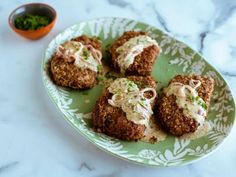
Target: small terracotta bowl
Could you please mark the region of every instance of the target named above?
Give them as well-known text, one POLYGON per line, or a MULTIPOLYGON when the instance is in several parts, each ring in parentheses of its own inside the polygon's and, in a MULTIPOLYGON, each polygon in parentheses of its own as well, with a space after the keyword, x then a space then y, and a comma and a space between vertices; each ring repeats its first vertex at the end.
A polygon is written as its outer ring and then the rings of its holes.
POLYGON ((28 38, 26 39, 36 40, 46 35, 50 32, 54 25, 57 17, 56 11, 50 6, 46 4, 40 3, 30 3, 21 6, 15 9, 10 15, 8 21, 10 26, 15 32, 23 37, 28 38), (51 19, 51 23, 46 26, 36 30, 25 30, 17 29, 14 24, 16 17, 27 15, 25 14, 29 14, 46 16, 51 19))

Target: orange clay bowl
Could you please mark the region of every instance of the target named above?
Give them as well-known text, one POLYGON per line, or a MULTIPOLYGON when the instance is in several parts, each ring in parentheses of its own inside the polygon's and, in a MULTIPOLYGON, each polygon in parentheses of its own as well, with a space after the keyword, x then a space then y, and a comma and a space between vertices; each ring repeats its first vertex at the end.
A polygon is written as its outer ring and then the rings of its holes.
POLYGON ((13 30, 14 31, 21 36, 27 38, 27 39, 36 40, 46 35, 50 32, 54 25, 57 17, 56 11, 50 6, 46 4, 40 3, 30 3, 21 6, 15 9, 10 15, 8 21, 10 26, 13 30), (46 16, 51 19, 51 21, 47 26, 40 28, 36 30, 25 30, 17 29, 14 24, 16 17, 27 15, 25 14, 29 14, 46 16))

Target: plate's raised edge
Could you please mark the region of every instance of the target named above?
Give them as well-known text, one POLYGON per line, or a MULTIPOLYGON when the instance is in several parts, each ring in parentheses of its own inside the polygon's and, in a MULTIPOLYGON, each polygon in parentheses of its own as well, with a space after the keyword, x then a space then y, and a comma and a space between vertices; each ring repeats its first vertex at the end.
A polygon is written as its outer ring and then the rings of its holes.
POLYGON ((54 100, 51 96, 48 90, 47 88, 46 90, 46 85, 44 80, 43 77, 42 78, 43 84, 48 95, 50 99, 56 106, 58 110, 63 116, 66 121, 78 132, 84 137, 91 143, 93 144, 101 150, 106 152, 107 153, 124 160, 139 165, 151 167, 159 167, 157 168, 166 167, 174 167, 187 165, 198 161, 210 155, 214 152, 225 142, 226 138, 228 138, 235 123, 235 111, 236 109, 234 96, 232 92, 231 86, 229 85, 227 80, 225 80, 222 74, 211 64, 198 52, 192 49, 190 46, 183 42, 175 38, 174 36, 167 32, 165 32, 156 27, 143 22, 137 21, 135 19, 131 19, 118 17, 100 17, 102 18, 97 18, 91 19, 84 21, 79 22, 73 25, 66 28, 59 33, 51 40, 49 44, 46 48, 43 57, 41 68, 41 73, 43 76, 43 72, 45 72, 45 67, 44 69, 46 51, 49 46, 54 39, 60 34, 73 27, 74 26, 80 25, 82 23, 86 23, 98 20, 99 19, 115 19, 113 18, 134 21, 143 25, 152 27, 153 28, 160 31, 160 32, 169 36, 175 40, 176 41, 185 45, 201 57, 202 61, 203 60, 214 69, 221 78, 225 82, 229 89, 233 100, 234 113, 233 114, 234 118, 232 123, 233 125, 230 129, 229 132, 221 142, 213 149, 208 153, 193 160, 185 162, 183 162, 180 164, 169 166, 160 165, 148 164, 144 162, 140 162, 127 158, 125 158, 112 152, 111 152, 95 143, 94 141, 89 138, 86 134, 79 130, 72 124, 60 110, 60 109, 54 100))

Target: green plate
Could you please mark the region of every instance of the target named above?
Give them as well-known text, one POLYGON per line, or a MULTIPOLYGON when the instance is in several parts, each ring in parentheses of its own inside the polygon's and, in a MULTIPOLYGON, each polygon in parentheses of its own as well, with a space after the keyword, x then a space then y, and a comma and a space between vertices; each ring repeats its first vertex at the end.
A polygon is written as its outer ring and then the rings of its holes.
POLYGON ((187 164, 202 158, 217 148, 229 134, 235 119, 235 103, 228 85, 218 71, 203 59, 200 55, 185 44, 171 37, 167 34, 154 27, 133 20, 121 18, 102 18, 79 23, 68 28, 57 36, 49 45, 44 56, 42 68, 42 76, 45 87, 50 97, 69 123, 80 133, 99 148, 111 154, 126 160, 140 164, 154 166, 177 166, 187 164), (103 52, 105 55, 105 47, 110 44, 119 36, 124 32, 130 30, 140 30, 145 31, 158 42, 162 49, 162 53, 156 62, 152 73, 153 77, 159 82, 158 91, 162 87, 167 85, 168 81, 177 74, 189 74, 194 73, 209 76, 215 79, 215 87, 208 116, 209 121, 212 126, 212 130, 205 136, 194 140, 183 140, 170 135, 163 141, 155 144, 151 144, 140 141, 138 142, 127 142, 112 138, 103 134, 95 133, 91 127, 91 121, 86 118, 93 109, 95 103, 102 91, 102 85, 98 85, 91 89, 86 91, 76 91, 56 86, 51 80, 47 71, 47 63, 50 59, 59 45, 73 38, 84 34, 90 36, 99 36, 102 42, 103 48, 103 52))

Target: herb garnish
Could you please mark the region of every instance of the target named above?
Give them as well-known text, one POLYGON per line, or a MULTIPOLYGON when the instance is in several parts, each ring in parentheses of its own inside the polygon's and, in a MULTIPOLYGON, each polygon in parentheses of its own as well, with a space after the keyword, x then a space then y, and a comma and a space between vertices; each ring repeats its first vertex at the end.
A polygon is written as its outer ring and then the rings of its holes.
POLYGON ((98 65, 97 67, 98 73, 102 73, 103 68, 102 65, 98 65))
POLYGON ((141 106, 145 107, 144 101, 140 101, 138 102, 141 106))
POLYGON ((118 78, 117 74, 113 72, 109 72, 104 76, 108 79, 113 79, 113 80, 117 78, 118 78))
POLYGON ((195 97, 193 96, 189 96, 189 98, 193 103, 195 99, 195 97))
POLYGON ((97 80, 99 81, 103 81, 103 69, 102 65, 98 65, 97 67, 98 73, 97 80))
POLYGON ((24 30, 36 30, 43 27, 47 26, 51 21, 50 18, 49 18, 45 16, 37 15, 27 14, 23 16, 20 16, 16 17, 15 21, 14 23, 16 28, 24 30))
POLYGON ((103 76, 102 75, 98 75, 97 78, 98 81, 103 81, 103 76))
POLYGON ((88 60, 90 54, 88 50, 86 49, 84 49, 82 53, 82 55, 84 59, 84 60, 88 60))
POLYGON ((207 108, 207 106, 201 98, 202 97, 196 96, 198 97, 190 96, 189 95, 189 99, 193 102, 195 102, 196 101, 198 105, 202 107, 202 108, 206 110, 207 108))
POLYGON ((128 81, 128 91, 130 92, 135 85, 136 84, 132 81, 128 81))
POLYGON ((198 105, 199 105, 205 110, 207 110, 207 106, 204 102, 200 101, 198 101, 198 105))

